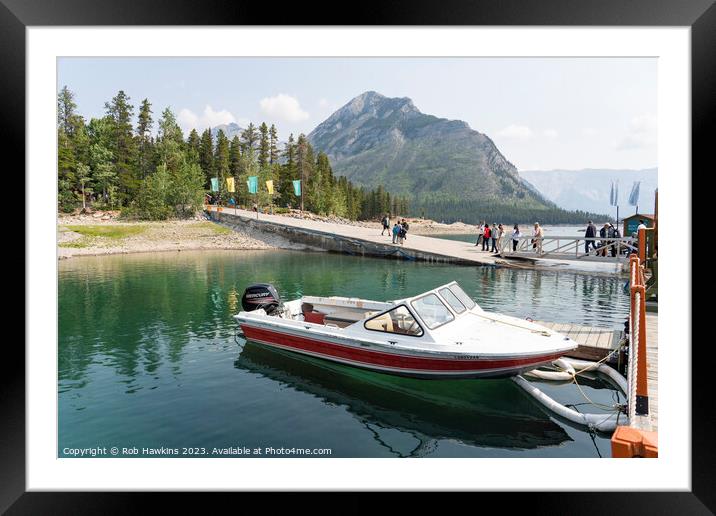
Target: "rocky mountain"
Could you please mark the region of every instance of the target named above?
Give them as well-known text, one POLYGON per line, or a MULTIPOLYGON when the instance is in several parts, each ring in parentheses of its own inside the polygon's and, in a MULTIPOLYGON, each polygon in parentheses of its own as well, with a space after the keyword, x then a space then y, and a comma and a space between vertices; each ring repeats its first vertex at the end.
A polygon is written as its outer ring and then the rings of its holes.
POLYGON ((634 181, 641 181, 640 190, 640 212, 653 213, 654 193, 657 187, 657 168, 641 170, 586 169, 578 170, 520 171, 521 177, 530 183, 546 197, 562 208, 571 210, 578 209, 600 213, 615 214, 615 208, 610 205, 611 182, 619 182, 618 194, 620 209, 620 216, 633 213, 634 209, 627 203, 634 181))
POLYGON ((245 129, 233 122, 228 124, 221 124, 216 126, 211 129, 212 138, 216 139, 218 134, 219 130, 222 130, 227 138, 231 140, 236 136, 241 136, 241 132, 245 129))
POLYGON ((345 176, 354 183, 373 188, 380 184, 393 194, 414 196, 414 206, 428 206, 437 202, 469 201, 477 211, 500 206, 516 206, 537 209, 552 209, 556 207, 523 182, 516 169, 500 152, 488 136, 472 129, 463 121, 445 119, 422 113, 409 98, 388 98, 372 90, 359 95, 335 112, 307 136, 315 149, 328 154, 335 173, 345 176))

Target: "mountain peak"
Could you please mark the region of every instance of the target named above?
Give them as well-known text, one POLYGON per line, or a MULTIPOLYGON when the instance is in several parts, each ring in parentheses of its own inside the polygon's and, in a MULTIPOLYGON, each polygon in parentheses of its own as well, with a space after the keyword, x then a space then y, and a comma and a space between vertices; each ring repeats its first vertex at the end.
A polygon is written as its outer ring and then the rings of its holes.
POLYGON ((357 96, 352 99, 335 113, 341 117, 350 116, 355 116, 363 114, 381 115, 387 112, 389 114, 397 110, 404 113, 420 113, 410 98, 406 97, 401 98, 397 97, 393 98, 387 97, 375 91, 369 90, 357 96))
POLYGON ((470 128, 467 122, 442 118, 420 112, 409 97, 387 97, 375 91, 366 91, 352 99, 315 128, 307 137, 314 148, 327 154, 337 175, 343 175, 358 185, 371 186, 382 184, 394 194, 412 196, 431 203, 437 193, 449 201, 468 200, 481 204, 498 200, 506 206, 515 205, 546 208, 546 202, 526 187, 513 165, 507 161, 488 137, 470 128))

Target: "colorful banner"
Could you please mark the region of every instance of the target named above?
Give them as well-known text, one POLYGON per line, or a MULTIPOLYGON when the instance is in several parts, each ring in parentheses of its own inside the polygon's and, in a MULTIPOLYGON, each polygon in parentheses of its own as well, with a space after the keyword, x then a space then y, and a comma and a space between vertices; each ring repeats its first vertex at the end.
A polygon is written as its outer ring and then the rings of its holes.
POLYGON ((293 183, 294 191, 296 196, 300 196, 301 194, 301 180, 294 180, 293 183))
POLYGON ((230 192, 235 192, 235 185, 234 178, 232 177, 230 177, 226 179, 227 186, 227 190, 230 192))
POLYGON ((219 183, 218 178, 214 177, 215 178, 211 178, 211 190, 214 192, 218 192, 219 190, 219 183))
POLYGON ((258 177, 256 176, 249 176, 247 182, 248 190, 250 194, 256 194, 258 189, 258 177))
POLYGON ((269 194, 273 194, 274 192, 273 180, 267 180, 266 182, 266 186, 269 194))

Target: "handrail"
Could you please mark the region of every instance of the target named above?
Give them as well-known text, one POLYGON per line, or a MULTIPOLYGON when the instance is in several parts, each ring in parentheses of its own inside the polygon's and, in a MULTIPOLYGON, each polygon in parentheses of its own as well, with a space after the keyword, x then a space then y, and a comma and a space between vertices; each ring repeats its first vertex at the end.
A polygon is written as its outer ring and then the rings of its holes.
POLYGON ((566 236, 544 237, 538 240, 536 249, 533 245, 534 236, 522 236, 515 239, 518 243, 513 252, 513 238, 509 235, 504 235, 499 251, 503 256, 521 252, 533 252, 537 249, 541 249, 539 256, 551 255, 555 257, 568 256, 579 259, 588 256, 601 254, 606 257, 608 253, 616 255, 610 257, 618 259, 623 258, 622 251, 630 254, 638 251, 638 243, 632 237, 600 237, 566 236), (589 251, 584 251, 587 243, 591 244, 589 251))

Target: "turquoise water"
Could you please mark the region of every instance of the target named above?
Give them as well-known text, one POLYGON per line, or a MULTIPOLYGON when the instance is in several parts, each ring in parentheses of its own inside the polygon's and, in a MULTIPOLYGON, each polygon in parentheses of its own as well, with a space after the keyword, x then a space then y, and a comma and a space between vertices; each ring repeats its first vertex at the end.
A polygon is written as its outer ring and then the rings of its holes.
MULTIPOLYGON (((303 456, 299 449, 336 457, 390 457, 413 456, 448 457, 609 457, 609 438, 571 427, 546 413, 509 380, 472 380, 432 381, 394 377, 270 350, 236 337, 232 316, 240 310, 240 297, 246 285, 256 282, 272 282, 286 300, 305 294, 354 296, 382 300, 407 297, 455 279, 482 307, 522 317, 620 328, 629 302, 619 279, 562 273, 441 265, 316 253, 277 251, 240 252, 224 251, 76 258, 59 262, 59 456, 75 456, 77 448, 100 448, 97 456, 111 456, 110 448, 119 447, 119 456, 154 456, 153 449, 163 456, 256 456, 303 456)), ((577 409, 594 412, 576 387, 542 383, 543 391, 564 403, 577 404, 577 409)), ((610 404, 621 399, 604 381, 584 379, 583 390, 593 401, 610 404)))

